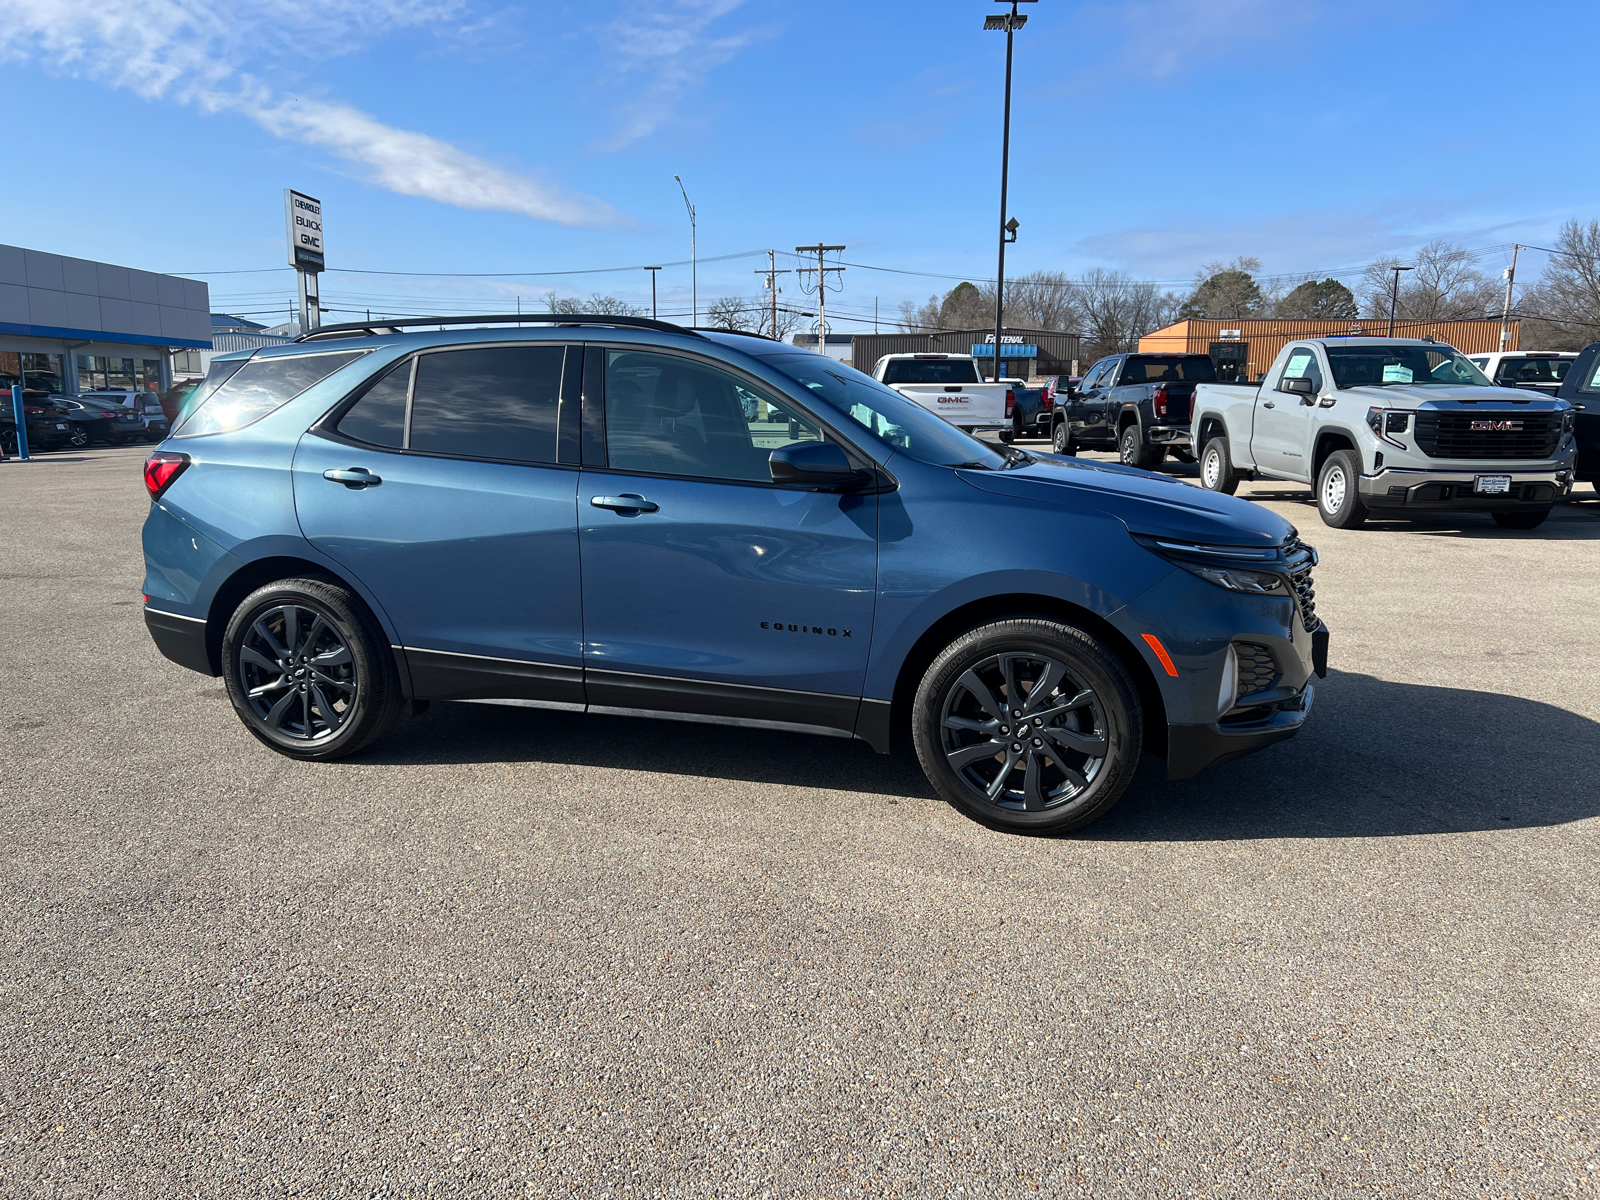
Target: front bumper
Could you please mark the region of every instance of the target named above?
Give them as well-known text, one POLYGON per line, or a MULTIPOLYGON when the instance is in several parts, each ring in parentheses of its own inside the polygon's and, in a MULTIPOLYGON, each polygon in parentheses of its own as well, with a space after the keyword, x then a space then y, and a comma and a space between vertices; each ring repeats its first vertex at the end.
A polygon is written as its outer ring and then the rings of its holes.
POLYGON ((1308 682, 1294 699, 1254 721, 1225 724, 1190 725, 1168 725, 1167 779, 1174 780, 1190 778, 1206 767, 1251 753, 1292 737, 1299 732, 1310 712, 1316 688, 1308 682))
POLYGON ((1554 504, 1571 493, 1575 472, 1567 462, 1533 469, 1499 469, 1489 467, 1466 470, 1445 470, 1430 468, 1387 468, 1359 480, 1358 491, 1369 508, 1403 508, 1423 511, 1449 510, 1503 511, 1554 504), (1509 491, 1498 494, 1477 494, 1474 489, 1478 476, 1510 476, 1509 491))

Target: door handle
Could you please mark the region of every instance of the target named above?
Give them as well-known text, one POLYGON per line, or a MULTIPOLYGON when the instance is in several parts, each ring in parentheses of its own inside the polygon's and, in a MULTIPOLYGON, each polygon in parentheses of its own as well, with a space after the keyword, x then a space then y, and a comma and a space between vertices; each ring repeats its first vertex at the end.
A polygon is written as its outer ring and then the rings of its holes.
POLYGON ((364 468, 357 467, 346 469, 329 469, 322 474, 324 479, 341 483, 353 490, 360 490, 366 487, 379 485, 382 481, 380 477, 364 468))
POLYGON ((592 507, 609 509, 620 512, 634 513, 639 512, 657 512, 660 506, 636 494, 625 493, 617 496, 593 496, 590 501, 592 507))
POLYGON ((1271 400, 1263 402, 1263 407, 1271 409, 1271 408, 1275 408, 1275 403, 1271 400))

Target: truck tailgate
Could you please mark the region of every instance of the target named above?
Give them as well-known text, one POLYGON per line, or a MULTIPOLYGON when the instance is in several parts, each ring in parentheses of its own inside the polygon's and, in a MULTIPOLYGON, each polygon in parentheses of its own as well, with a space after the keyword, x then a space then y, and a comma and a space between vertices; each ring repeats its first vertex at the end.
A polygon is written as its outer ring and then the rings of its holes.
POLYGON ((945 385, 919 384, 895 384, 893 388, 920 406, 934 412, 951 423, 995 426, 1007 424, 1005 398, 1006 388, 995 384, 945 385))

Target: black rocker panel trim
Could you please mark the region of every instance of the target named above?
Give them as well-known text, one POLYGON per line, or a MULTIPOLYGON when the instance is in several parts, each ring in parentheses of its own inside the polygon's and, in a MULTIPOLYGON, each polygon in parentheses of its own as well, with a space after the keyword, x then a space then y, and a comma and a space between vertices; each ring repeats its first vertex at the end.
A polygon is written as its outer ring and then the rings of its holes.
POLYGON ((595 706, 705 715, 816 726, 854 733, 860 701, 857 697, 591 669, 585 674, 588 704, 595 706))
POLYGON ((421 700, 504 699, 527 699, 579 704, 584 702, 583 674, 579 667, 461 654, 406 646, 403 651, 409 668, 413 698, 421 700))

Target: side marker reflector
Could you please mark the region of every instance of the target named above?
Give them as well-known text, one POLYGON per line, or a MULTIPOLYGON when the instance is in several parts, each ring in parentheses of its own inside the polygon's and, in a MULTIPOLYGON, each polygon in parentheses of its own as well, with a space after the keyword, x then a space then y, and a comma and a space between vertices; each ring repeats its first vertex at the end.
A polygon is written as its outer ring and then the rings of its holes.
POLYGON ((1178 671, 1166 649, 1156 636, 1149 633, 1141 635, 1155 654, 1168 675, 1172 677, 1178 677, 1178 671))

